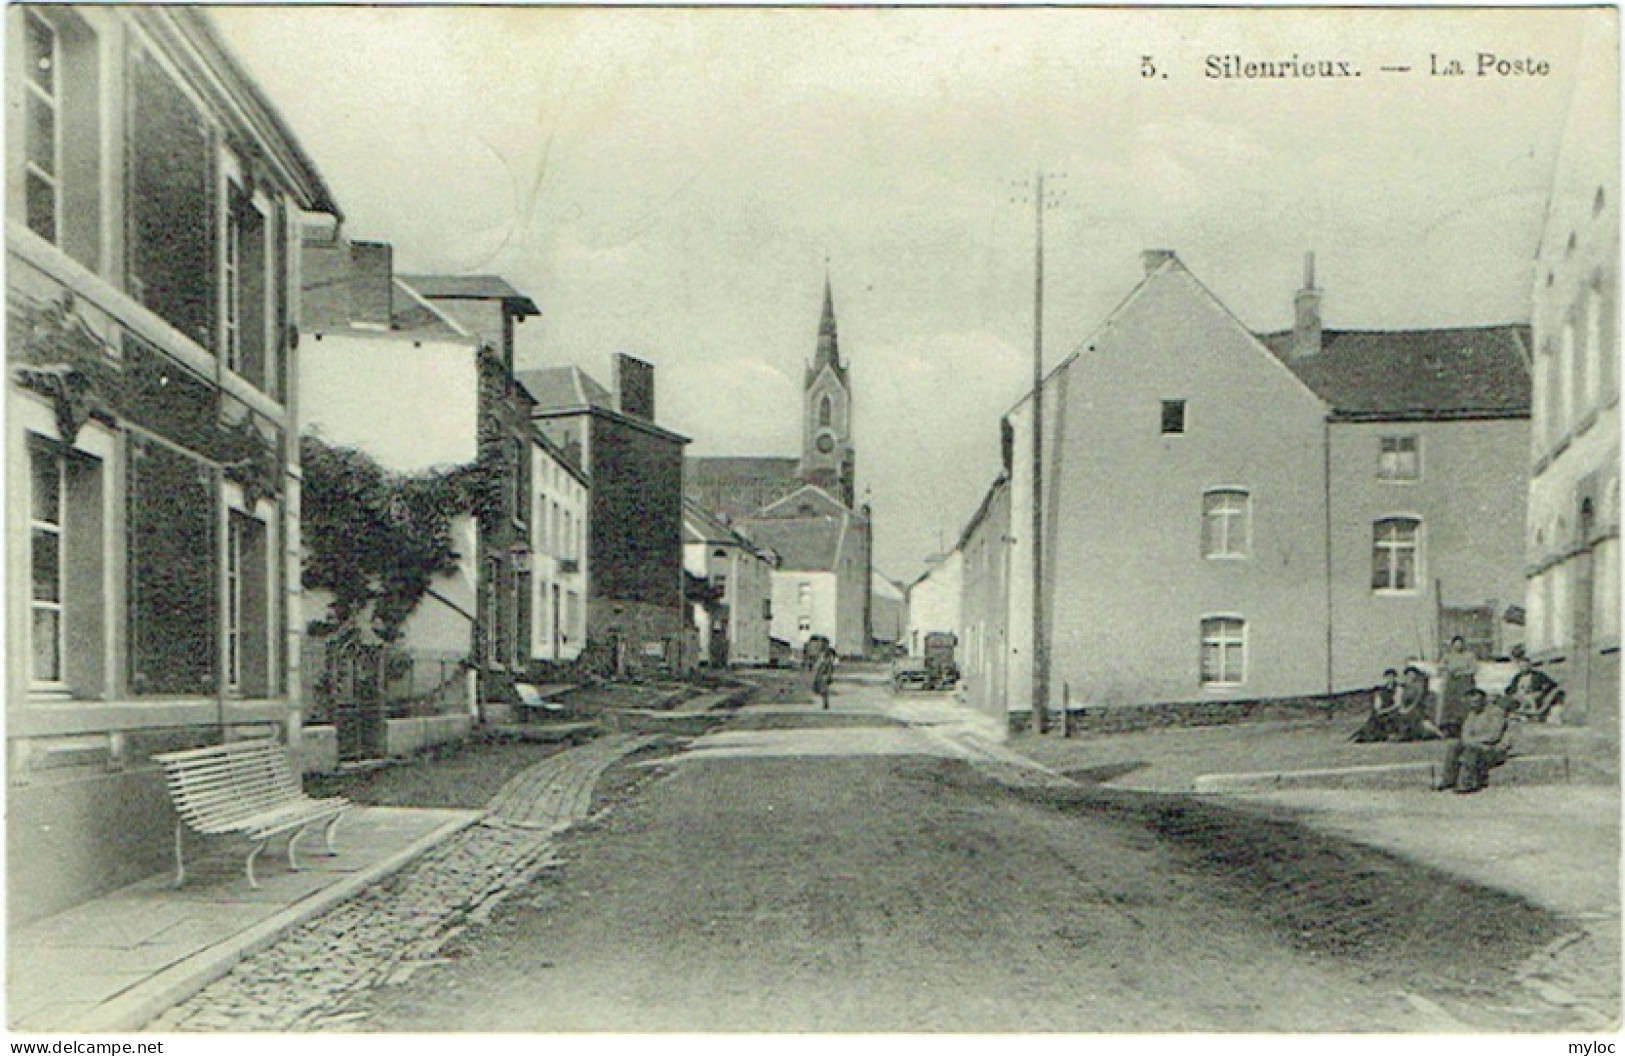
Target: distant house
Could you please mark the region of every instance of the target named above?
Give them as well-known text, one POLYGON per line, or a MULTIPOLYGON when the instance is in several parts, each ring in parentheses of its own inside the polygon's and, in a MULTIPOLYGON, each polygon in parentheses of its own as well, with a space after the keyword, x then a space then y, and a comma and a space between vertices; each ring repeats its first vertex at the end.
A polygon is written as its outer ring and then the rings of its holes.
MULTIPOLYGON (((391 246, 308 232, 303 254, 303 280, 309 297, 303 330, 308 338, 300 392, 304 431, 331 445, 358 449, 392 472, 409 473, 483 465, 495 472, 500 510, 481 521, 471 511, 452 525, 460 569, 437 580, 402 627, 401 649, 418 664, 409 692, 432 692, 434 711, 469 713, 475 701, 502 696, 504 684, 529 668, 533 600, 530 571, 533 449, 538 442, 530 426, 528 397, 510 373, 512 324, 539 312, 534 303, 501 280, 407 279, 394 274, 391 246), (472 660, 478 678, 470 694, 450 684, 472 660), (459 298, 430 298, 450 288, 459 298)), ((359 757, 382 754, 382 722, 370 722, 359 737, 339 729, 340 754, 359 757)), ((304 599, 306 619, 321 619, 330 598, 313 592, 304 599)), ((338 720, 367 722, 360 709, 346 708, 338 720)))
POLYGON ((530 611, 530 660, 550 666, 579 659, 586 645, 587 634, 585 586, 588 581, 587 530, 590 514, 591 482, 580 465, 533 424, 531 431, 531 508, 528 520, 531 531, 530 569, 522 575, 527 582, 530 611))
MULTIPOLYGON (((1083 345, 1045 379, 1045 580, 1042 591, 1050 707, 1277 697, 1345 690, 1375 683, 1384 667, 1439 650, 1441 639, 1463 632, 1485 653, 1505 653, 1519 636, 1502 617, 1518 596, 1528 429, 1527 328, 1518 325, 1414 331, 1324 330, 1311 266, 1297 298, 1294 333, 1259 337, 1247 329, 1169 252, 1145 254, 1146 277, 1083 345)), ((1013 712, 1031 709, 1033 604, 1030 461, 1031 401, 1025 398, 1006 418, 1010 532, 1007 587, 974 603, 1005 607, 1005 700, 1013 712)), ((965 625, 998 623, 989 612, 966 612, 965 625)))
POLYGON ((682 549, 683 449, 690 440, 655 423, 654 367, 629 355, 615 356, 616 391, 612 393, 578 367, 564 367, 520 372, 520 380, 537 402, 532 417, 539 431, 584 468, 592 483, 586 531, 586 631, 589 650, 598 649, 605 663, 620 671, 642 668, 682 669, 692 659, 682 656, 687 621, 684 607, 682 549))
POLYGON ((1565 723, 1585 723, 1605 735, 1617 753, 1619 729, 1620 553, 1619 297, 1619 143, 1617 29, 1596 24, 1587 35, 1576 77, 1575 99, 1607 99, 1607 105, 1581 102, 1570 108, 1535 264, 1534 307, 1534 419, 1526 553, 1529 653, 1566 687, 1565 723))
POLYGON ((8 469, 7 536, 7 903, 14 926, 165 869, 174 817, 152 754, 246 735, 299 740, 299 479, 295 388, 298 216, 340 213, 322 178, 277 112, 220 40, 202 9, 182 6, 16 5, 7 8, 7 318, 5 414, 8 469))
POLYGON ((531 411, 534 401, 514 375, 514 327, 541 311, 534 302, 498 276, 401 275, 401 285, 472 338, 479 346, 479 440, 481 461, 501 480, 499 508, 481 521, 480 530, 476 656, 479 667, 481 700, 507 701, 511 682, 529 675, 533 590, 526 564, 532 551, 532 438, 531 411))
POLYGON ((903 643, 906 632, 906 595, 903 588, 875 569, 871 574, 871 645, 878 655, 890 656, 898 645, 903 643))
POLYGON ((703 661, 714 667, 767 665, 771 658, 770 640, 774 569, 778 563, 777 555, 752 541, 695 503, 684 501, 684 567, 716 594, 713 606, 693 605, 703 661))
POLYGON ((907 617, 906 644, 910 656, 922 656, 926 635, 933 633, 951 633, 958 635, 963 625, 962 617, 963 563, 961 551, 957 548, 946 554, 933 557, 928 568, 907 589, 907 617))
POLYGON ((753 541, 779 555, 779 565, 773 572, 772 635, 800 650, 814 634, 828 639, 842 657, 860 657, 867 654, 866 619, 870 596, 870 527, 867 520, 815 485, 806 485, 739 523, 737 527, 753 541))
POLYGON ((980 506, 965 527, 956 549, 960 586, 959 611, 963 622, 958 653, 965 703, 1003 723, 1009 709, 1007 680, 1009 620, 1030 618, 1030 613, 1012 613, 1009 606, 1010 546, 1012 535, 1010 481, 1002 473, 990 486, 980 506))

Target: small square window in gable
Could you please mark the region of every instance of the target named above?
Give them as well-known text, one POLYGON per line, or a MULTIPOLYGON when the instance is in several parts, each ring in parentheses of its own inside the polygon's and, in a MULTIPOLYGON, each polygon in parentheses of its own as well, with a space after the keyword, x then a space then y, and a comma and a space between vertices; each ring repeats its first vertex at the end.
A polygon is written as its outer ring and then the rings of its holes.
POLYGON ((1184 434, 1186 427, 1186 401, 1182 399, 1161 401, 1161 433, 1165 435, 1174 434, 1184 434))

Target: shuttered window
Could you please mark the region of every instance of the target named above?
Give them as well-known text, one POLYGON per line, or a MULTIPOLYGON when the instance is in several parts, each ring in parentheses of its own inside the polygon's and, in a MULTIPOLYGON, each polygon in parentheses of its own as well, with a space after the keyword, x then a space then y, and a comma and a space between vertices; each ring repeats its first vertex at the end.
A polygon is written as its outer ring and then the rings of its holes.
POLYGON ((208 465, 160 442, 133 437, 130 444, 128 510, 129 554, 129 633, 130 689, 137 695, 213 693, 217 656, 217 583, 214 472, 208 465))
POLYGON ((129 150, 126 211, 130 293, 173 326, 206 348, 214 348, 215 289, 213 241, 212 176, 213 163, 210 133, 195 105, 154 58, 135 48, 129 62, 129 150))

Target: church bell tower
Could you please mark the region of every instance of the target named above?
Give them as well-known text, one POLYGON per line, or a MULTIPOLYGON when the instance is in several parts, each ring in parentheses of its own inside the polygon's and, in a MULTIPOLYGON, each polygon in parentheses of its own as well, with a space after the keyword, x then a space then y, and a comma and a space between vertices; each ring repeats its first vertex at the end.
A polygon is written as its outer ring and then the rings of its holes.
POLYGON ((850 509, 855 505, 855 458, 852 429, 852 400, 847 366, 841 362, 831 286, 827 274, 815 358, 807 368, 804 386, 803 448, 800 469, 802 479, 827 491, 850 509))

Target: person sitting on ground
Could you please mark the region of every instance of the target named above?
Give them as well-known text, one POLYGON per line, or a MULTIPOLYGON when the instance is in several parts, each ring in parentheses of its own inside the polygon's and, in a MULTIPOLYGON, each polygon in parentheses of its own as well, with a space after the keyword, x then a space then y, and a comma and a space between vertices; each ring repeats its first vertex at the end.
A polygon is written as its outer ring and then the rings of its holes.
POLYGON ((1442 736, 1448 738, 1457 736, 1467 713, 1467 696, 1473 687, 1478 659, 1466 646, 1464 638, 1458 634, 1452 638, 1448 649, 1441 658, 1441 667, 1446 679, 1434 723, 1442 736))
POLYGON ((1490 769, 1505 762, 1511 747, 1511 728, 1507 713, 1516 704, 1512 699, 1504 697, 1492 704, 1485 693, 1476 687, 1467 693, 1468 714, 1463 721, 1459 736, 1450 743, 1445 755, 1440 780, 1434 787, 1438 791, 1452 790, 1462 794, 1475 793, 1487 785, 1490 769))
POLYGON ((1544 672, 1534 667, 1521 645, 1513 648, 1513 657, 1518 665, 1518 672, 1506 688, 1506 694, 1515 700, 1517 707, 1517 717, 1526 721, 1547 721, 1554 708, 1561 705, 1564 695, 1557 682, 1544 672))
POLYGON ((1355 743, 1368 743, 1388 741, 1398 733, 1398 723, 1401 705, 1398 672, 1390 667, 1383 674, 1383 683, 1373 690, 1371 711, 1365 723, 1348 739, 1355 743))
POLYGON ((1425 671, 1415 665, 1408 665, 1405 671, 1404 682, 1400 692, 1400 707, 1391 722, 1392 740, 1401 742, 1437 739, 1439 734, 1429 721, 1429 693, 1428 677, 1425 671))

